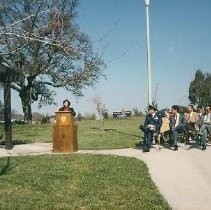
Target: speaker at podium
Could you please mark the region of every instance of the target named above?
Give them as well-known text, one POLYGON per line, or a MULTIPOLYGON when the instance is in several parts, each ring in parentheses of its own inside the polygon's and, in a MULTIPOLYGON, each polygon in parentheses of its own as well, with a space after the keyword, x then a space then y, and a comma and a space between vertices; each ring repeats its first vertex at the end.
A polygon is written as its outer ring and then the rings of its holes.
POLYGON ((69 153, 78 151, 78 147, 77 130, 77 125, 75 125, 74 120, 74 118, 71 112, 67 111, 59 111, 55 113, 56 115, 56 122, 54 126, 53 133, 53 152, 56 153, 69 153))

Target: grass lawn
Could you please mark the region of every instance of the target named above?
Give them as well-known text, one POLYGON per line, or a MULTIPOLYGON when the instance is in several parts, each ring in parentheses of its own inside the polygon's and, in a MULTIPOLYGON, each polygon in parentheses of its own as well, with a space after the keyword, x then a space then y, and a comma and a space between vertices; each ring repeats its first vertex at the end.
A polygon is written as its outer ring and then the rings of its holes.
POLYGON ((117 157, 113 156, 89 155, 84 155, 75 154, 71 155, 52 155, 0 158, 0 209, 85 209, 146 209, 171 209, 156 188, 149 175, 147 166, 141 161, 134 158, 117 157))
MULTIPOLYGON (((100 129, 100 125, 99 121, 93 120, 87 120, 77 121, 76 123, 78 126, 78 137, 79 149, 105 149, 120 148, 135 147, 139 143, 140 139, 140 131, 139 127, 140 123, 144 119, 140 118, 130 117, 132 118, 116 119, 109 119, 104 121, 104 129, 101 133, 100 129)), ((53 124, 40 124, 36 125, 13 125, 13 139, 15 144, 21 143, 40 142, 52 142, 53 124)), ((3 125, 0 126, 0 134, 4 133, 3 132, 3 125)))

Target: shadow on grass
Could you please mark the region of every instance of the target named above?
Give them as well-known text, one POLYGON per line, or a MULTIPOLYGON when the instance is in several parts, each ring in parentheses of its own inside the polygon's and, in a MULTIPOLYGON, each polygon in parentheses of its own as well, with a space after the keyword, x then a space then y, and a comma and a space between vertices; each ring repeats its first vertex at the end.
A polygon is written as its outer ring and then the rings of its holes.
POLYGON ((1 176, 7 173, 10 167, 10 163, 11 157, 8 156, 6 159, 6 164, 1 168, 0 169, 0 176, 1 176))
MULTIPOLYGON (((114 128, 106 128, 108 129, 103 129, 103 131, 112 131, 117 129, 114 128)), ((92 130, 100 130, 100 127, 91 127, 92 130)))
POLYGON ((104 129, 104 131, 115 131, 117 129, 113 128, 106 128, 108 129, 104 129))
MULTIPOLYGON (((111 131, 121 134, 129 136, 138 137, 140 137, 140 135, 131 135, 131 133, 130 133, 119 131, 115 128, 107 128, 102 130, 107 131, 111 131)), ((92 127, 93 130, 99 130, 99 127, 92 127)))
POLYGON ((143 148, 143 146, 144 136, 139 136, 140 140, 139 138, 139 142, 135 143, 135 149, 142 150, 143 148))
MULTIPOLYGON (((31 141, 27 140, 28 141, 24 140, 12 140, 12 144, 14 145, 18 145, 31 143, 31 141)), ((5 140, 1 141, 0 142, 0 146, 5 145, 5 140)))
MULTIPOLYGON (((140 135, 135 135, 130 133, 119 131, 115 129, 109 129, 110 130, 116 133, 122 134, 127 136, 131 136, 140 138, 140 135)), ((107 130, 108 130, 108 129, 107 129, 107 130)))

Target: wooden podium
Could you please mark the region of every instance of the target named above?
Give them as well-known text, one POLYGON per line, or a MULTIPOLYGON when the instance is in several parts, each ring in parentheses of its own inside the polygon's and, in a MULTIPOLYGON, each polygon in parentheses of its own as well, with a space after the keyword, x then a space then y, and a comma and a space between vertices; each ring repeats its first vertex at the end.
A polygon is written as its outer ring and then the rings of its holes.
POLYGON ((69 153, 73 152, 78 151, 77 129, 77 125, 74 124, 74 119, 71 113, 72 112, 66 111, 58 111, 60 112, 56 112, 56 122, 54 126, 53 135, 53 152, 58 153, 69 153))

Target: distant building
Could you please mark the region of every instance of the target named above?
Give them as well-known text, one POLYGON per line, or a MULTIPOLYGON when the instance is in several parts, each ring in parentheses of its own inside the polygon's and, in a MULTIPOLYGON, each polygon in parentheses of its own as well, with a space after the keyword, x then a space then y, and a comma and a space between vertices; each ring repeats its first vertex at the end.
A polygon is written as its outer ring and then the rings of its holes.
POLYGON ((131 117, 132 116, 132 112, 130 111, 125 111, 125 117, 131 117))
POLYGON ((131 111, 127 111, 123 110, 125 111, 119 111, 113 112, 113 118, 117 118, 130 117, 132 116, 132 112, 131 111))

